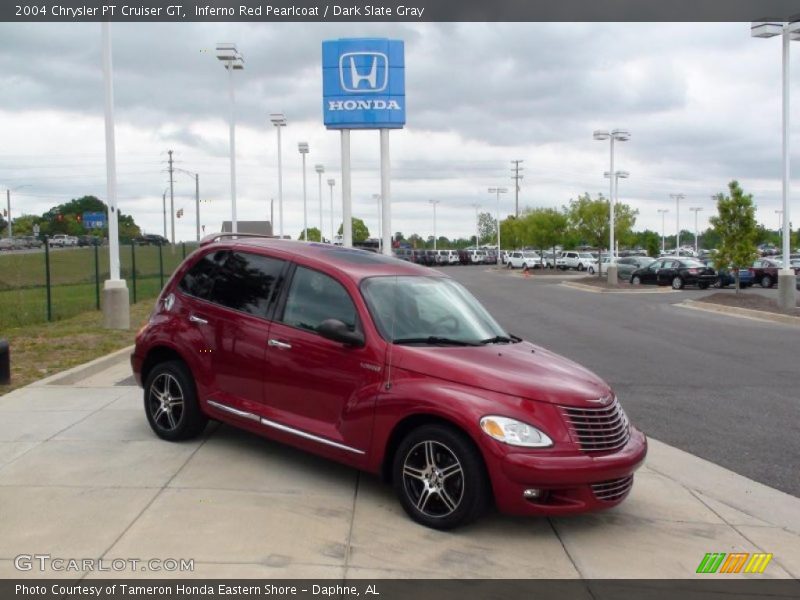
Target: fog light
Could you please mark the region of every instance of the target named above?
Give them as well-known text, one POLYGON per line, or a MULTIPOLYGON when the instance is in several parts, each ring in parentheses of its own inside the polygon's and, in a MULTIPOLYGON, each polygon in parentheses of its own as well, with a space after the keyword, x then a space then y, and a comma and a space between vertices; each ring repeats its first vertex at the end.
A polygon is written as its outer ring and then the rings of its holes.
POLYGON ((540 499, 543 495, 543 490, 533 488, 524 490, 523 497, 526 499, 540 499))

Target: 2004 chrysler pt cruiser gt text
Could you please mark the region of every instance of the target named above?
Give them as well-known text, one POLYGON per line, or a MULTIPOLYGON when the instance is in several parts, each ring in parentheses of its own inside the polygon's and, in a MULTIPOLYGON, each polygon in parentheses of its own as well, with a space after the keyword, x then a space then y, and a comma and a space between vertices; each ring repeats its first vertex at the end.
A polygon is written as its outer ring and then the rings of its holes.
POLYGON ((144 408, 152 430, 164 440, 177 441, 200 435, 209 417, 381 476, 393 486, 406 513, 425 526, 443 529, 458 526, 477 518, 493 501, 501 512, 524 515, 558 515, 613 507, 623 501, 632 487, 634 471, 643 463, 647 448, 645 436, 632 426, 611 388, 590 371, 547 350, 507 333, 469 292, 451 278, 423 267, 369 252, 319 244, 230 234, 211 236, 179 267, 162 292, 148 323, 138 332, 132 364, 138 383, 144 387, 144 408))

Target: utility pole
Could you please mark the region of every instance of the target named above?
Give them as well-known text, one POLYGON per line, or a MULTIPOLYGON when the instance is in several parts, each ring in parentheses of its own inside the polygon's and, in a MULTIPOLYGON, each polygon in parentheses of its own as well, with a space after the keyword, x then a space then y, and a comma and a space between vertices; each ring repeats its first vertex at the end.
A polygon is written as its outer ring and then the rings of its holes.
POLYGON ((8 238, 12 240, 12 234, 11 211, 10 189, 7 189, 7 224, 8 238))
POLYGON ((514 164, 514 168, 512 168, 512 172, 515 172, 511 179, 515 180, 515 217, 519 219, 519 202, 520 180, 524 177, 519 172, 525 169, 520 167, 520 163, 524 162, 524 160, 512 160, 511 163, 514 164))
POLYGON ((169 167, 168 169, 170 178, 170 203, 171 225, 171 243, 174 247, 175 241, 175 222, 174 199, 174 181, 173 177, 174 173, 173 160, 172 156, 174 151, 170 150, 168 152, 169 157, 168 161, 169 167))

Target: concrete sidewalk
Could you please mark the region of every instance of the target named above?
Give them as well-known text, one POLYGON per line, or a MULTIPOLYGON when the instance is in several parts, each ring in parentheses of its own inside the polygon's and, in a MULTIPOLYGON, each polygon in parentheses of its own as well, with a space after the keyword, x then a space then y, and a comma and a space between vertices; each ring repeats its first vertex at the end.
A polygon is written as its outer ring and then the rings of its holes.
POLYGON ((143 415, 141 390, 131 385, 127 350, 15 391, 0 398, 0 577, 93 577, 392 578, 690 578, 707 552, 767 552, 775 555, 762 575, 705 575, 701 577, 797 578, 800 574, 800 500, 652 439, 647 465, 638 472, 631 496, 620 506, 606 512, 572 518, 515 518, 492 514, 468 527, 447 534, 420 527, 407 518, 388 487, 372 477, 223 425, 210 425, 202 440, 174 445, 154 438, 143 415), (144 572, 94 573, 15 570, 14 558, 21 554, 47 554, 58 558, 194 559, 194 572, 144 572))

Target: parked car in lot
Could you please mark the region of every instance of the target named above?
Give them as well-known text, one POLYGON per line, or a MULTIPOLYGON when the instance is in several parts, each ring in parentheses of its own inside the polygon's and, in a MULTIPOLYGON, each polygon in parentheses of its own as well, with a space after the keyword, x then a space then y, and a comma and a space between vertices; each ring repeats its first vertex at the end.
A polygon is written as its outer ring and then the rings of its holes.
POLYGON ((160 235, 154 234, 145 234, 140 236, 133 239, 133 243, 140 246, 151 245, 161 246, 168 245, 170 243, 168 239, 160 235))
POLYGON ((13 238, 0 238, 0 250, 9 251, 15 249, 15 244, 13 238))
POLYGON ((538 269, 543 267, 542 257, 538 253, 530 251, 514 251, 509 253, 506 264, 507 268, 538 269))
MULTIPOLYGON (((769 288, 778 283, 778 276, 783 264, 782 259, 774 258, 763 258, 757 259, 749 269, 752 274, 754 281, 758 283, 763 288, 769 288)), ((800 275, 800 268, 792 267, 790 261, 790 268, 793 268, 795 275, 800 275)))
POLYGON ((679 290, 688 285, 695 285, 702 289, 706 289, 717 280, 716 272, 711 268, 694 259, 663 258, 654 261, 646 267, 638 269, 632 272, 630 281, 634 285, 646 284, 671 285, 673 289, 679 290))
POLYGON ((64 234, 55 234, 49 238, 49 242, 50 246, 57 247, 66 247, 77 246, 78 242, 77 237, 71 236, 64 234))
MULTIPOLYGON (((736 285, 735 272, 730 268, 723 267, 718 269, 714 262, 710 259, 700 261, 707 266, 715 269, 718 276, 717 281, 712 285, 716 288, 725 288, 730 285, 736 285)), ((740 288, 744 289, 752 286, 754 282, 753 274, 746 268, 740 268, 738 271, 740 288)))
POLYGON ((654 261, 657 260, 647 256, 633 255, 617 259, 618 279, 622 280, 629 281, 633 272, 639 269, 646 268, 654 261))
POLYGON ((438 253, 436 257, 436 264, 440 266, 446 266, 459 263, 458 251, 454 250, 437 250, 438 253))
POLYGON ((32 236, 24 236, 25 243, 28 248, 43 248, 43 243, 38 237, 32 236))
POLYGON ((580 271, 588 270, 591 266, 591 272, 595 272, 598 267, 598 259, 590 252, 564 251, 556 260, 556 267, 562 270, 574 269, 580 271))
POLYGON ((198 437, 211 418, 384 477, 391 482, 400 503, 411 518, 426 526, 445 530, 478 518, 492 502, 504 513, 531 515, 576 513, 612 507, 626 499, 647 450, 646 437, 631 425, 611 387, 595 374, 567 359, 507 333, 466 289, 445 274, 378 254, 296 241, 219 236, 205 241, 178 268, 161 293, 148 323, 139 331, 131 361, 136 380, 144 388, 143 405, 151 430, 163 440, 176 441, 198 437))
POLYGON ((99 237, 91 235, 83 235, 78 237, 78 247, 91 246, 97 246, 101 245, 101 241, 99 237))

